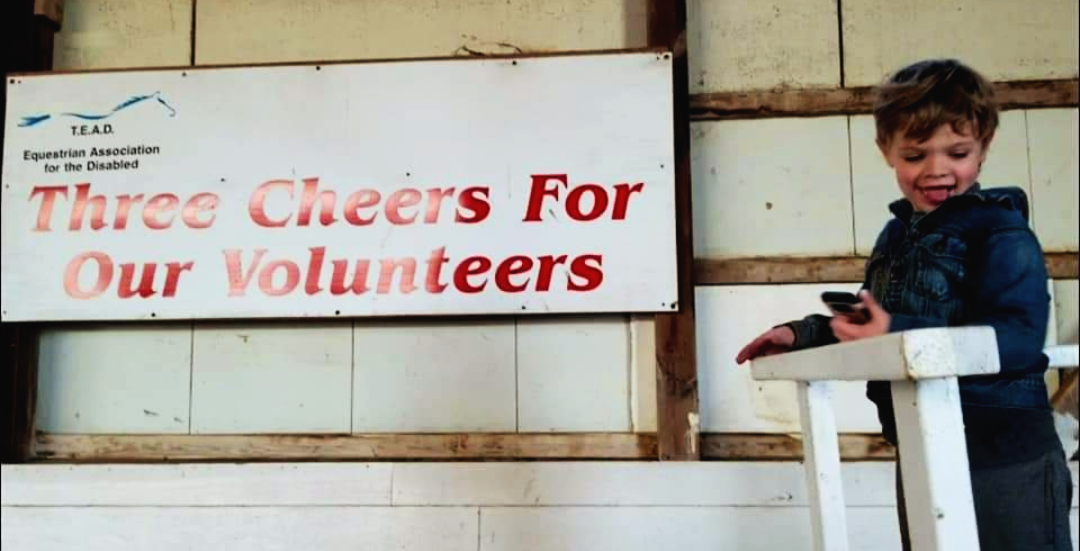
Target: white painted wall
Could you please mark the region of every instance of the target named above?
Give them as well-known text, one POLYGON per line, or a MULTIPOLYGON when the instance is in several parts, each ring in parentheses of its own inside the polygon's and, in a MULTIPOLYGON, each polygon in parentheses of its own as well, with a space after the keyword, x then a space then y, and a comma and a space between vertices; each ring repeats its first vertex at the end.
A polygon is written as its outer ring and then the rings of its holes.
MULTIPOLYGON (((338 549, 437 549, 533 551, 623 549, 628 551, 664 549, 811 550, 810 516, 802 466, 795 463, 537 463, 352 463, 216 465, 3 466, 1 545, 5 550, 100 549, 338 549)), ((851 548, 863 551, 897 551, 900 547, 895 511, 894 464, 890 462, 844 463, 843 475, 851 548)), ((1073 541, 1077 541, 1077 505, 1074 498, 1072 513, 1073 541)))

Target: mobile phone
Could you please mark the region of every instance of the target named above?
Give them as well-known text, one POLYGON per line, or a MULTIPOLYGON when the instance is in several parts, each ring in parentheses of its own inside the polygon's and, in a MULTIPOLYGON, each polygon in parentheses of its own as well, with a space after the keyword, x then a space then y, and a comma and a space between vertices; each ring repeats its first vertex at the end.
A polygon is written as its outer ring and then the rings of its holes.
POLYGON ((860 306, 862 301, 858 296, 849 292, 824 292, 821 296, 822 300, 831 312, 837 316, 842 316, 854 323, 861 324, 867 323, 871 317, 868 309, 860 306))

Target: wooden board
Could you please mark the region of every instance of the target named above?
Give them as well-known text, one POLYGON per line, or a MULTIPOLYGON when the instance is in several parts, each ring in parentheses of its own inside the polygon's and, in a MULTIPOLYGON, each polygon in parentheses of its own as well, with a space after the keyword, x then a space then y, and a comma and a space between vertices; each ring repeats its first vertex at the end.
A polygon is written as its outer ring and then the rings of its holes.
MULTIPOLYGON (((4 391, 3 408, 0 412, 0 422, 4 428, 0 459, 4 463, 24 462, 32 455, 38 372, 38 326, 26 324, 18 325, 4 324, 2 332, 3 358, 1 366, 3 375, 1 385, 4 391)), ((4 32, 3 37, 3 72, 51 70, 55 27, 48 19, 34 15, 38 3, 30 0, 8 0, 3 7, 4 32)), ((0 105, 6 105, 6 86, 0 86, 0 105)), ((0 143, 4 142, 4 130, 0 127, 0 143)))
POLYGON ((688 96, 688 61, 686 53, 686 0, 648 0, 647 5, 647 42, 650 47, 669 47, 674 53, 673 64, 674 125, 676 232, 678 298, 678 312, 657 315, 655 324, 657 371, 657 412, 659 456, 661 460, 696 460, 700 458, 699 439, 700 426, 697 375, 695 310, 693 272, 693 233, 690 167, 690 126, 685 102, 678 99, 688 96))
MULTIPOLYGON (((564 434, 376 434, 354 435, 229 435, 215 436, 131 435, 72 435, 38 434, 35 458, 40 461, 89 463, 96 462, 240 461, 423 460, 524 460, 561 459, 652 460, 658 457, 656 434, 598 433, 564 434)), ((802 459, 803 449, 799 437, 781 434, 723 434, 701 434, 701 458, 706 460, 769 461, 794 461, 802 459)), ((839 439, 842 460, 886 460, 895 458, 892 447, 877 434, 840 434, 839 439)))
MULTIPOLYGON (((742 91, 690 95, 690 120, 714 120, 783 117, 799 117, 870 113, 872 109, 872 88, 868 87, 742 91)), ((1080 86, 1076 79, 995 82, 996 92, 1002 109, 1023 109, 1077 106, 1080 99, 1080 86)))
MULTIPOLYGON (((859 283, 863 282, 866 257, 858 256, 837 257, 765 257, 743 258, 695 258, 694 285, 784 284, 797 283, 859 283)), ((1076 279, 1080 273, 1080 256, 1076 253, 1047 253, 1045 257, 1049 274, 1052 279, 1076 279)))

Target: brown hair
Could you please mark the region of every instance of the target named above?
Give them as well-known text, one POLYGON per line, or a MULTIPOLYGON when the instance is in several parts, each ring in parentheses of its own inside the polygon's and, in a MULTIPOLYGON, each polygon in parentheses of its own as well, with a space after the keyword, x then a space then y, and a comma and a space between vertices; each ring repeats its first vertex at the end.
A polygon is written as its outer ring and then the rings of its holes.
POLYGON ((949 124, 956 133, 969 132, 986 146, 998 128, 998 106, 991 84, 976 71, 955 59, 921 61, 900 69, 876 90, 873 108, 879 144, 886 145, 899 130, 907 137, 921 142, 931 137, 942 124, 949 124))

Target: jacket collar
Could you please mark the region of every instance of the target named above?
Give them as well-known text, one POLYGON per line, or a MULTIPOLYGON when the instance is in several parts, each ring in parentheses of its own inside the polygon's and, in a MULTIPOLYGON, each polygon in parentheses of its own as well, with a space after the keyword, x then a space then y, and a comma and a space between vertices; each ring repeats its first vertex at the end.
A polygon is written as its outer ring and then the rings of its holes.
MULTIPOLYGON (((983 189, 980 183, 976 182, 964 193, 949 198, 930 214, 942 211, 947 212, 965 204, 978 203, 988 203, 999 204, 1007 208, 1019 211, 1026 221, 1028 218, 1028 203, 1026 195, 1022 189, 1017 187, 1011 187, 983 189)), ((889 209, 898 219, 908 224, 914 214, 914 209, 911 203, 906 199, 900 199, 890 204, 889 209)))

